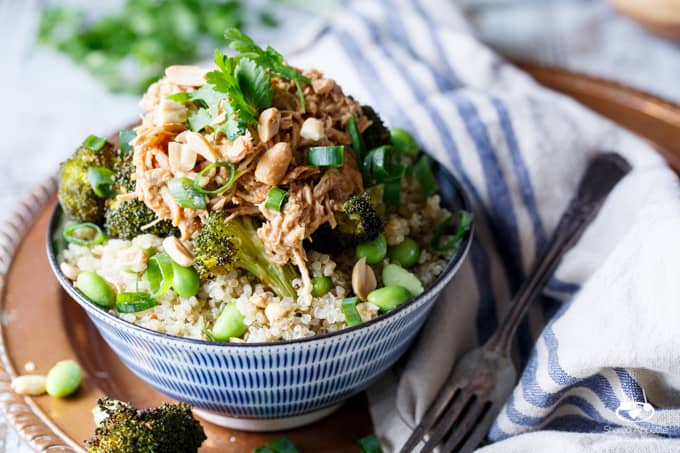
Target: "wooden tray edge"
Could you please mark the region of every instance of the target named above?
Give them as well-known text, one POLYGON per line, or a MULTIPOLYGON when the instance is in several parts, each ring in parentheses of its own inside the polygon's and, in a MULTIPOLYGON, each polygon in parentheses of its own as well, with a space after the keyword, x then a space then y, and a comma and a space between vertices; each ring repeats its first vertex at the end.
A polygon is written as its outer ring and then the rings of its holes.
MULTIPOLYGON (((15 394, 10 385, 13 376, 17 375, 16 371, 11 364, 5 348, 4 328, 0 324, 0 335, 2 339, 0 346, 0 410, 4 413, 7 423, 14 427, 21 438, 31 447, 37 451, 50 451, 77 452, 76 447, 60 430, 46 419, 44 414, 31 402, 31 398, 15 394)), ((14 255, 32 224, 35 217, 56 192, 58 183, 54 176, 35 187, 21 202, 8 221, 4 224, 0 233, 0 296, 4 301, 5 281, 10 270, 14 255)))

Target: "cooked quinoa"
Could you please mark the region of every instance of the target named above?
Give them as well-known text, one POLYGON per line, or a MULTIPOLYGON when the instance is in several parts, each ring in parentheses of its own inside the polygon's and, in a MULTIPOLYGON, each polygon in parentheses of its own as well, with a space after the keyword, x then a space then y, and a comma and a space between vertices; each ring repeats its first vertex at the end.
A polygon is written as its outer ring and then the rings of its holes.
MULTIPOLYGON (((309 255, 309 269, 312 277, 325 276, 332 278, 335 287, 326 295, 309 299, 304 297, 281 299, 245 271, 236 269, 227 274, 204 281, 197 295, 186 299, 178 297, 174 291, 168 291, 157 299, 158 305, 146 311, 127 314, 109 311, 125 320, 156 331, 189 338, 206 339, 203 329, 210 329, 226 303, 233 302, 244 316, 248 329, 242 338, 232 338, 232 342, 266 342, 301 338, 334 331, 347 327, 341 304, 342 300, 352 294, 351 275, 354 256, 335 257, 312 251, 309 255)), ((402 189, 403 205, 397 212, 389 216, 384 233, 388 244, 397 244, 407 236, 415 239, 422 248, 418 264, 410 269, 427 288, 443 270, 452 252, 434 253, 429 249, 433 230, 449 213, 440 206, 439 196, 435 195, 423 202, 415 181, 410 180, 402 189)), ((148 283, 137 275, 140 269, 136 267, 144 255, 143 251, 152 247, 160 250, 163 239, 146 233, 131 240, 110 239, 106 243, 92 247, 69 244, 63 255, 63 263, 71 267, 70 272, 95 271, 119 292, 149 291, 148 283)), ((379 316, 378 307, 366 302, 359 302, 357 308, 364 322, 379 316)), ((386 257, 383 263, 373 266, 379 282, 383 265, 391 261, 386 257)), ((301 280, 293 281, 295 288, 301 288, 301 280)))

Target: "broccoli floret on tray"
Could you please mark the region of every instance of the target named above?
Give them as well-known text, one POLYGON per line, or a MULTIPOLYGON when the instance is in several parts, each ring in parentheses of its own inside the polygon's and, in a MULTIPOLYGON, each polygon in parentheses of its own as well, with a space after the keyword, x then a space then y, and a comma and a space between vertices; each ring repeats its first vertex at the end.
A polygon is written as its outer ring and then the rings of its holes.
POLYGON ((93 437, 86 442, 89 453, 195 453, 206 438, 203 428, 193 416, 190 406, 184 403, 166 403, 157 408, 138 410, 124 402, 108 399, 99 399, 94 412, 97 427, 93 437))
POLYGON ((316 250, 328 253, 337 252, 348 248, 352 248, 359 243, 375 239, 384 228, 384 222, 372 202, 370 195, 366 192, 351 196, 343 205, 342 210, 334 212, 337 225, 334 229, 327 224, 322 225, 312 236, 311 246, 316 250))
POLYGON ((265 285, 269 287, 280 297, 296 297, 296 292, 291 283, 298 276, 294 268, 289 264, 279 266, 271 262, 262 242, 257 235, 257 230, 252 218, 244 216, 226 221, 228 214, 223 211, 217 211, 210 214, 197 236, 196 243, 195 266, 202 278, 207 278, 228 273, 232 269, 239 268, 249 271, 265 285))
POLYGON ((107 143, 100 150, 93 150, 82 146, 62 165, 58 196, 61 205, 68 217, 80 222, 90 222, 99 223, 104 218, 105 199, 97 196, 93 190, 88 175, 88 168, 93 167, 111 168, 113 157, 112 145, 107 143))
POLYGON ((106 204, 105 219, 104 224, 107 234, 111 237, 130 240, 141 234, 152 234, 160 237, 175 236, 179 236, 179 230, 173 226, 169 220, 162 220, 158 221, 156 214, 140 200, 136 199, 125 201, 121 201, 114 198, 108 200, 106 204))

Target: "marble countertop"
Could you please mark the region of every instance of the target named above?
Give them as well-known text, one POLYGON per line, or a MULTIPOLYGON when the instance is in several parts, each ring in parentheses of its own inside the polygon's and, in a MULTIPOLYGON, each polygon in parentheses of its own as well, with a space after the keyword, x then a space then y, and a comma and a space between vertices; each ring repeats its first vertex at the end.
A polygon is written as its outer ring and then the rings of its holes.
MULTIPOLYGON (((0 148, 0 223, 8 218, 21 198, 35 185, 55 173, 59 165, 88 134, 106 135, 130 123, 139 113, 137 97, 110 94, 83 70, 73 65, 64 56, 33 46, 42 3, 38 0, 0 0, 0 57, 3 63, 0 73, 0 86, 4 86, 3 107, 0 112, 3 139, 0 148)), ((676 82, 680 70, 680 46, 662 40, 642 30, 632 22, 614 12, 604 0, 497 0, 485 0, 484 6, 465 10, 473 28, 482 40, 502 53, 512 57, 544 62, 616 80, 680 103, 680 85, 676 82)), ((0 451, 12 452, 29 452, 12 430, 0 422, 0 451)), ((307 13, 293 12, 289 23, 296 27, 303 23, 316 23, 307 13)), ((290 48, 275 34, 260 35, 285 51, 290 48)), ((464 5, 475 5, 468 0, 464 5)))

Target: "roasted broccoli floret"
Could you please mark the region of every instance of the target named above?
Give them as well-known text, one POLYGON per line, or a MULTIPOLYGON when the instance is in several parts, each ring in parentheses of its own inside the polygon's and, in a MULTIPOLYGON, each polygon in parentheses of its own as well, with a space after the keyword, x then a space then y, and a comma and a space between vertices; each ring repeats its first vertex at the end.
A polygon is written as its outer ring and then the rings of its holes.
POLYGON ((125 201, 121 201, 113 198, 106 201, 105 219, 104 226, 109 237, 112 237, 129 240, 141 234, 152 234, 160 237, 175 236, 179 236, 179 230, 173 226, 169 220, 162 220, 147 228, 142 228, 157 220, 156 214, 140 200, 136 199, 125 201))
POLYGON ((120 151, 115 157, 113 161, 114 180, 116 189, 119 193, 127 193, 135 190, 135 185, 132 179, 132 174, 134 173, 135 169, 133 162, 133 154, 131 151, 125 152, 120 151))
POLYGON ((251 217, 243 216, 227 221, 228 213, 221 211, 211 213, 197 235, 196 240, 195 267, 203 279, 225 274, 236 267, 249 271, 265 285, 270 288, 280 297, 294 297, 298 295, 292 285, 292 280, 299 276, 291 264, 279 266, 271 262, 262 242, 257 235, 256 225, 251 217))
POLYGON ((58 196, 61 206, 68 217, 80 222, 90 222, 99 223, 103 220, 105 207, 105 199, 97 196, 92 189, 88 176, 88 168, 93 167, 111 168, 113 157, 112 145, 107 143, 101 149, 94 151, 85 147, 81 147, 62 165, 58 196))
POLYGON ((365 105, 361 107, 364 114, 372 123, 368 128, 363 131, 362 136, 368 150, 370 150, 383 145, 387 145, 391 144, 391 136, 389 130, 384 125, 383 121, 371 106, 365 105))
POLYGON ((157 408, 138 410, 127 403, 109 399, 99 399, 94 411, 95 421, 97 425, 94 436, 86 442, 89 453, 195 453, 206 438, 203 428, 193 416, 191 411, 191 407, 184 403, 166 403, 157 408))
POLYGON ((375 239, 384 229, 384 222, 373 203, 371 195, 366 192, 360 194, 352 195, 343 205, 342 209, 334 213, 337 225, 334 229, 328 224, 322 225, 312 236, 311 248, 326 253, 334 253, 348 248, 352 248, 358 243, 375 239))

